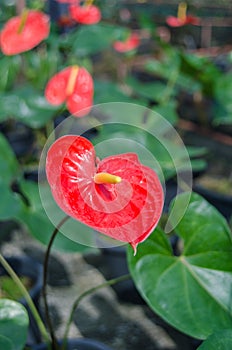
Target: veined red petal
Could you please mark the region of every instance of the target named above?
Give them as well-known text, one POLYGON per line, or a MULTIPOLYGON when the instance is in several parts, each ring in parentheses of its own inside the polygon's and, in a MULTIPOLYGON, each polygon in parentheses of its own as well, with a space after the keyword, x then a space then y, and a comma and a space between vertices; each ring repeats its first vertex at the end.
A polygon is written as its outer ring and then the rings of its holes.
POLYGON ((115 239, 125 242, 129 242, 134 247, 148 236, 157 224, 162 212, 163 204, 163 190, 157 175, 153 170, 140 164, 137 155, 130 153, 108 157, 101 161, 96 166, 96 158, 94 150, 90 142, 81 137, 67 135, 53 144, 49 150, 46 168, 49 183, 54 197, 57 203, 66 213, 74 218, 115 239), (116 184, 106 184, 103 192, 100 184, 96 185, 93 179, 96 172, 105 172, 121 177, 122 181, 116 184), (62 147, 62 143, 65 144, 63 152, 57 153, 59 147, 62 147), (55 178, 51 177, 56 168, 55 178), (55 157, 55 162, 51 159, 55 157))
POLYGON ((16 16, 11 18, 4 26, 1 32, 0 40, 1 42, 0 44, 2 52, 6 55, 13 55, 30 50, 39 44, 40 42, 48 37, 50 29, 50 21, 49 16, 39 11, 33 10, 29 10, 26 19, 25 23, 21 31, 19 33, 19 29, 21 21, 21 16, 16 16))
MULTIPOLYGON (((71 168, 69 163, 69 172, 71 169, 75 169, 75 164, 78 164, 82 162, 85 162, 90 165, 90 168, 88 167, 89 174, 94 173, 95 168, 94 163, 95 155, 95 151, 93 146, 87 139, 73 135, 69 135, 68 137, 66 136, 60 138, 52 145, 47 154, 46 163, 46 173, 48 182, 51 188, 52 193, 55 200, 61 209, 69 215, 72 216, 72 212, 69 205, 64 196, 61 185, 61 177, 62 167, 66 168, 65 167, 64 159, 68 154, 71 158, 73 162, 73 167, 71 168)), ((75 174, 72 174, 72 176, 75 180, 75 174)))

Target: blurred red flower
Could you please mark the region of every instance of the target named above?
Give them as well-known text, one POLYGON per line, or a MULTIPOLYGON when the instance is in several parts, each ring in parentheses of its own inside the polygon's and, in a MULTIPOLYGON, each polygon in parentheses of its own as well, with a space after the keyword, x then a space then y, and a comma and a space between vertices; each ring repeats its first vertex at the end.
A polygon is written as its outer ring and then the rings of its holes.
POLYGON ((0 36, 0 44, 2 52, 6 55, 13 55, 21 53, 30 50, 39 44, 40 42, 48 37, 50 29, 50 21, 49 17, 45 14, 39 11, 33 10, 24 10, 20 16, 13 17, 6 22, 2 29, 0 36))
POLYGON ((73 5, 73 4, 69 6, 69 11, 72 18, 74 20, 79 23, 89 25, 98 23, 101 19, 101 12, 97 6, 93 5, 83 4, 85 5, 73 5))
POLYGON ((49 80, 46 86, 45 91, 45 96, 48 102, 53 105, 59 105, 65 103, 70 113, 77 117, 81 117, 89 113, 92 106, 93 100, 93 93, 94 89, 93 84, 93 80, 91 76, 85 68, 76 66, 69 66, 56 74, 49 80))
POLYGON ((191 15, 188 15, 184 18, 180 18, 172 16, 168 16, 166 20, 167 24, 172 27, 178 27, 183 26, 188 24, 192 24, 195 25, 199 24, 199 18, 191 15))
POLYGON ((114 49, 119 52, 126 52, 131 51, 135 49, 139 46, 140 42, 140 38, 139 38, 138 34, 134 33, 131 33, 127 39, 123 41, 115 41, 113 44, 114 49))

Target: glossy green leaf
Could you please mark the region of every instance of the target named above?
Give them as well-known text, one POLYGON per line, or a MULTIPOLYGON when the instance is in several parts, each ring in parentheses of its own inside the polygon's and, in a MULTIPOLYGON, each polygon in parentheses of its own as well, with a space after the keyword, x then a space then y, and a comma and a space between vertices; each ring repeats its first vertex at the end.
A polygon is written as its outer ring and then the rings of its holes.
POLYGON ((120 86, 115 83, 109 81, 105 81, 95 80, 94 83, 94 100, 95 104, 101 103, 114 102, 123 102, 138 103, 140 102, 134 100, 120 89, 120 86))
MULTIPOLYGON (((38 240, 44 244, 47 244, 55 228, 49 219, 42 205, 41 199, 39 193, 38 184, 34 182, 28 181, 21 181, 20 185, 22 191, 29 201, 29 206, 25 206, 17 215, 17 219, 28 227, 30 233, 38 240)), ((53 245, 55 249, 72 252, 80 251, 84 251, 90 248, 80 244, 76 243, 74 240, 70 239, 63 234, 59 233, 56 238, 53 245)), ((49 197, 49 189, 45 188, 48 194, 47 200, 51 202, 51 205, 53 205, 53 199, 49 197)), ((59 221, 66 215, 62 212, 59 221)), ((56 206, 53 210, 57 210, 56 206)), ((73 234, 75 234, 75 230, 73 230, 73 234)))
MULTIPOLYGON (((13 346, 12 350, 22 350, 24 347, 26 341, 28 326, 29 321, 27 312, 23 305, 17 302, 7 299, 0 299, 0 334, 2 338, 2 343, 5 339, 5 343, 8 347, 12 342, 13 346), (8 341, 7 343, 6 338, 8 341)), ((1 349, 7 350, 6 349, 1 347, 1 349)), ((1 337, 0 339, 0 345, 1 343, 1 337)))
POLYGON ((43 92, 40 93, 36 91, 30 86, 25 86, 24 88, 20 89, 7 94, 1 94, 0 97, 1 110, 0 113, 0 120, 4 120, 10 117, 13 117, 18 120, 33 128, 43 127, 53 116, 55 116, 58 109, 57 107, 52 106, 48 103, 43 95, 43 92))
POLYGON ((108 24, 97 23, 99 24, 88 26, 83 26, 71 35, 68 39, 68 43, 66 41, 66 45, 69 44, 71 47, 72 52, 79 56, 79 57, 84 56, 95 54, 111 47, 112 42, 117 38, 122 31, 123 28, 108 24))
POLYGON ((14 153, 10 145, 4 135, 0 133, 0 150, 1 148, 0 157, 0 184, 3 184, 10 185, 11 181, 16 178, 18 173, 19 173, 19 165, 16 158, 14 153))
POLYGON ((230 329, 226 329, 214 333, 207 338, 198 348, 198 350, 231 350, 232 348, 232 330, 230 329))
POLYGON ((232 74, 228 73, 223 75, 219 77, 215 83, 215 96, 217 100, 217 102, 214 109, 213 123, 216 125, 221 124, 232 124, 232 84, 231 80, 232 78, 232 74))
POLYGON ((178 119, 179 118, 176 110, 177 106, 177 105, 176 101, 172 100, 171 100, 167 102, 169 103, 161 104, 160 104, 152 108, 152 110, 156 112, 166 119, 167 119, 167 121, 173 125, 174 125, 177 123, 178 119))
POLYGON ((4 336, 0 335, 0 349, 9 350, 14 350, 14 346, 11 340, 8 338, 4 336))
MULTIPOLYGON (((162 101, 163 96, 166 92, 167 87, 165 83, 163 82, 158 81, 146 82, 142 82, 131 76, 126 81, 126 82, 133 90, 135 95, 138 96, 149 99, 149 100, 158 102, 162 101)), ((172 91, 172 94, 174 94, 174 91, 172 91)))
MULTIPOLYGON (((232 313, 231 309, 232 297, 232 243, 231 232, 223 216, 210 204, 197 194, 192 194, 190 202, 184 216, 175 229, 183 245, 183 249, 180 256, 174 256, 167 237, 161 229, 156 229, 150 237, 138 247, 138 253, 134 258, 132 249, 128 250, 129 267, 134 281, 141 295, 152 309, 171 325, 183 332, 196 338, 205 339, 213 332, 217 330, 232 327, 232 313)), ((188 194, 184 193, 176 197, 176 215, 179 209, 183 211, 183 204, 188 194)))
POLYGON ((0 191, 1 195, 0 206, 0 220, 6 220, 14 218, 20 213, 23 207, 23 203, 22 199, 18 193, 15 193, 10 190, 10 188, 8 188, 6 184, 2 183, 0 183, 0 191))
POLYGON ((12 88, 18 73, 20 69, 20 65, 21 61, 20 57, 17 55, 15 56, 9 56, 1 57, 0 74, 1 78, 0 81, 0 91, 5 91, 11 88, 12 88))

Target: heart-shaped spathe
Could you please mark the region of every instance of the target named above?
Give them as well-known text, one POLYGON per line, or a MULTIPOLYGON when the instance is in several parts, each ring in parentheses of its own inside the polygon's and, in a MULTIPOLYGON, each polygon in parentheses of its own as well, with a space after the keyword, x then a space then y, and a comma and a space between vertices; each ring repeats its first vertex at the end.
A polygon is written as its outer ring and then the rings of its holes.
POLYGON ((77 117, 81 117, 89 113, 92 106, 93 100, 93 95, 94 91, 93 80, 90 74, 85 68, 73 65, 65 68, 59 72, 54 75, 48 82, 45 89, 45 96, 48 102, 53 105, 60 105, 65 102, 68 110, 72 114, 77 117))
POLYGON ((49 16, 39 11, 33 10, 26 10, 19 16, 13 17, 5 23, 1 32, 0 39, 0 44, 2 52, 6 55, 14 55, 30 50, 39 44, 40 42, 48 37, 50 29, 50 21, 49 16))
POLYGON ((132 153, 110 156, 100 161, 97 160, 94 148, 90 141, 80 136, 68 135, 60 138, 53 143, 48 151, 46 162, 46 171, 47 177, 54 199, 59 206, 65 213, 100 232, 117 240, 130 243, 136 252, 137 244, 146 239, 156 226, 160 218, 162 211, 164 198, 162 186, 156 173, 151 169, 145 166, 140 163, 136 154, 132 153), (121 178, 121 182, 116 184, 110 183, 96 183, 94 179, 96 174, 105 173, 121 178))

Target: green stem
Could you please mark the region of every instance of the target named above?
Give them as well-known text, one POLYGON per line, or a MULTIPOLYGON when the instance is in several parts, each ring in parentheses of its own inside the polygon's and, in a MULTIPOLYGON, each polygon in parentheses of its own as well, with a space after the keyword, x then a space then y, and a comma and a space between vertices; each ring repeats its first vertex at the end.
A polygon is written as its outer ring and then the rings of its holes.
POLYGON ((10 276, 17 286, 21 292, 26 301, 28 305, 37 324, 42 336, 47 343, 49 343, 50 339, 50 338, 45 327, 43 322, 38 312, 30 295, 18 276, 5 259, 0 253, 0 262, 10 276))
POLYGON ((174 70, 171 75, 169 81, 168 79, 167 85, 162 98, 160 102, 160 104, 164 104, 168 102, 170 99, 172 92, 177 80, 179 73, 179 71, 178 70, 174 70))
POLYGON ((62 350, 65 350, 65 348, 69 331, 72 320, 76 309, 79 305, 82 300, 83 299, 87 296, 95 292, 100 289, 110 286, 128 279, 131 277, 130 274, 126 274, 126 275, 121 276, 107 281, 97 286, 91 288, 82 293, 74 302, 71 310, 69 318, 67 322, 65 330, 63 339, 64 339, 62 350))

